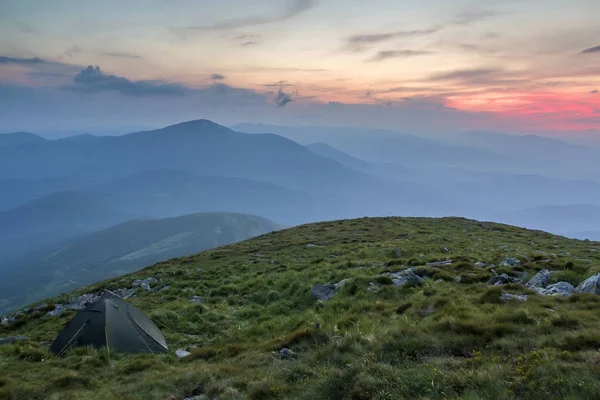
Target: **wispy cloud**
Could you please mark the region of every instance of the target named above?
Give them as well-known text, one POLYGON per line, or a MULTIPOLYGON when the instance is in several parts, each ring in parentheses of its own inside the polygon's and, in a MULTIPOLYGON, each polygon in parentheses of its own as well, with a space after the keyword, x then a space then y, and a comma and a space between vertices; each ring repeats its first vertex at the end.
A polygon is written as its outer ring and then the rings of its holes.
POLYGON ((279 88, 286 87, 293 87, 296 85, 290 84, 285 80, 281 80, 275 83, 264 84, 261 86, 270 87, 281 87, 279 88))
POLYGON ((403 50, 396 50, 380 51, 366 61, 373 62, 378 62, 390 59, 397 58, 405 58, 417 56, 433 54, 433 52, 416 50, 405 49, 403 50))
POLYGON ((467 25, 475 23, 498 15, 498 13, 490 10, 480 10, 474 11, 467 11, 460 14, 453 20, 453 23, 457 25, 467 25))
POLYGON ((72 45, 66 50, 64 54, 69 57, 71 58, 76 54, 83 52, 83 50, 80 46, 74 45, 72 45))
POLYGON ((224 80, 225 78, 225 76, 221 74, 217 73, 215 73, 210 76, 211 81, 212 80, 224 80))
POLYGON ((245 42, 241 45, 244 46, 248 46, 255 45, 258 43, 254 41, 247 41, 249 42, 245 42))
POLYGON ((477 68, 473 69, 465 69, 439 73, 433 75, 428 78, 428 80, 433 81, 440 81, 463 80, 470 80, 476 78, 489 77, 498 73, 502 71, 500 69, 490 68, 477 68))
POLYGON ((584 50, 579 53, 581 54, 585 54, 600 53, 600 46, 595 46, 597 47, 592 47, 584 50))
POLYGON ((279 10, 270 15, 260 15, 226 20, 207 26, 195 26, 186 28, 192 30, 222 30, 235 29, 281 22, 288 20, 313 8, 317 5, 318 0, 292 0, 288 2, 283 10, 279 10))
POLYGON ((33 65, 46 64, 50 63, 50 62, 37 57, 31 58, 16 58, 12 57, 0 56, 0 64, 4 64, 25 65, 33 65))
POLYGON ((275 100, 277 107, 283 107, 287 105, 289 103, 293 101, 293 99, 288 94, 284 93, 282 89, 279 89, 279 90, 275 99, 275 100))
POLYGON ((116 52, 106 51, 101 53, 101 55, 106 56, 118 58, 133 59, 143 59, 145 58, 139 55, 127 52, 116 52))
POLYGON ((414 30, 404 30, 380 33, 364 34, 353 35, 345 39, 347 45, 354 48, 365 45, 374 44, 400 38, 423 36, 438 32, 441 28, 440 25, 426 29, 414 30))
POLYGON ((134 81, 126 78, 104 73, 99 67, 89 66, 75 75, 73 79, 73 84, 66 86, 67 89, 88 93, 99 92, 115 92, 126 95, 140 96, 141 95, 184 95, 188 89, 181 85, 169 83, 160 80, 152 81, 134 81))

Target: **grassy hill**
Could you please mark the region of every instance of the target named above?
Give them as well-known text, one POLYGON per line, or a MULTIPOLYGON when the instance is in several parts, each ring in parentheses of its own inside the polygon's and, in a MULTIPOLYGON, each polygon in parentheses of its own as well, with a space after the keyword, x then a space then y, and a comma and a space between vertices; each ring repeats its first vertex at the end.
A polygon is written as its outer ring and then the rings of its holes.
POLYGON ((68 296, 52 299, 42 311, 30 311, 0 329, 0 336, 27 335, 30 341, 0 346, 0 398, 19 399, 178 399, 205 394, 208 398, 233 399, 594 399, 599 394, 600 296, 580 293, 566 298, 539 295, 524 286, 513 283, 494 288, 485 282, 497 272, 526 280, 540 269, 556 270, 550 280, 576 284, 600 270, 600 243, 572 240, 537 231, 456 218, 434 219, 412 218, 368 218, 312 224, 268 234, 235 244, 154 265, 124 278, 112 279, 74 292, 78 295, 91 291, 129 287, 134 279, 157 277, 167 290, 150 292, 140 291, 130 301, 150 316, 162 328, 170 348, 169 355, 122 355, 80 348, 63 358, 53 357, 46 349, 73 312, 54 317, 45 315, 54 303, 64 303, 68 296), (388 274, 411 267, 426 280, 420 287, 396 287, 388 274), (346 282, 328 301, 320 302, 311 295, 311 285, 346 282), (501 293, 529 295, 527 301, 501 300, 501 293), (509 256, 521 260, 519 267, 499 266, 509 256), (177 348, 191 351, 190 357, 179 359, 173 354, 177 348), (426 263, 445 260, 453 262, 436 268, 426 263), (191 301, 192 295, 202 298, 202 305, 191 301))
POLYGON ((154 220, 150 219, 134 220, 66 242, 51 250, 33 255, 36 259, 11 271, 0 272, 0 311, 11 306, 16 306, 69 291, 79 287, 137 270, 145 266, 175 257, 190 255, 205 250, 240 241, 278 229, 278 225, 264 218, 249 215, 233 213, 200 213, 178 217, 154 220))

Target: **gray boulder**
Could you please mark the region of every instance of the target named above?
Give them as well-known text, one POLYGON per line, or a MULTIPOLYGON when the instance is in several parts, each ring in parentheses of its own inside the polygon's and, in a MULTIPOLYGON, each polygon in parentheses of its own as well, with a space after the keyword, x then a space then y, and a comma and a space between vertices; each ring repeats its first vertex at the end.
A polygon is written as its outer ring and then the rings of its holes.
POLYGON ((567 282, 562 281, 554 284, 550 285, 543 289, 537 290, 538 294, 548 296, 552 296, 567 297, 572 295, 575 291, 574 286, 567 282))
POLYGON ((477 262, 476 261, 475 266, 480 267, 484 267, 487 265, 483 262, 477 262))
POLYGON ((49 311, 47 314, 49 316, 59 316, 66 310, 65 306, 61 304, 56 304, 54 310, 49 311))
POLYGON ((157 279, 154 277, 149 277, 142 280, 134 280, 132 284, 132 287, 136 287, 141 286, 145 283, 149 286, 153 285, 157 283, 158 283, 158 279, 157 279))
POLYGON ((502 275, 497 275, 492 277, 488 282, 488 284, 495 286, 504 285, 504 284, 513 283, 521 283, 521 281, 506 274, 500 274, 502 275))
POLYGON ((307 246, 306 247, 307 249, 312 248, 320 247, 319 245, 310 243, 305 245, 307 246))
POLYGON ((184 358, 189 356, 193 353, 180 349, 176 350, 176 356, 179 358, 184 358))
POLYGON ((452 260, 448 260, 444 261, 434 262, 426 263, 427 268, 428 267, 436 267, 440 266, 451 265, 452 264, 452 260))
POLYGON ((26 341, 30 339, 29 337, 25 336, 8 336, 10 337, 0 338, 0 345, 21 341, 26 341))
POLYGON ((500 300, 505 301, 515 300, 518 301, 523 301, 523 302, 528 300, 528 296, 526 295, 512 294, 504 293, 500 296, 500 300))
POLYGON ((395 277, 397 278, 392 279, 393 283, 396 287, 410 287, 422 285, 424 283, 424 279, 415 274, 412 270, 408 270, 400 276, 395 277))
POLYGON ((10 319, 5 317, 0 317, 0 325, 3 326, 8 325, 10 323, 10 319))
POLYGON ((152 291, 152 289, 149 283, 147 282, 142 282, 140 285, 140 287, 146 291, 152 291))
POLYGON ((516 267, 521 265, 521 261, 519 259, 515 258, 507 258, 500 263, 500 266, 512 267, 516 267))
POLYGON ((71 309, 80 310, 97 301, 101 298, 101 294, 97 293, 87 293, 77 297, 71 297, 68 304, 67 303, 66 308, 71 309))
POLYGON ((333 284, 326 284, 322 285, 313 285, 311 291, 312 296, 318 299, 318 300, 325 301, 329 299, 335 295, 336 290, 336 286, 333 284))
POLYGON ((531 278, 527 284, 528 286, 533 287, 545 288, 548 284, 549 280, 551 276, 551 272, 549 270, 545 269, 540 271, 535 275, 531 278))
POLYGON ((199 304, 203 303, 203 301, 200 296, 195 295, 189 300, 192 302, 199 304))
POLYGON ((600 295, 600 273, 597 273, 579 284, 575 290, 578 293, 589 293, 593 294, 600 295))
POLYGON ((282 348, 279 352, 280 359, 285 360, 292 360, 296 358, 296 353, 293 351, 287 348, 282 348))

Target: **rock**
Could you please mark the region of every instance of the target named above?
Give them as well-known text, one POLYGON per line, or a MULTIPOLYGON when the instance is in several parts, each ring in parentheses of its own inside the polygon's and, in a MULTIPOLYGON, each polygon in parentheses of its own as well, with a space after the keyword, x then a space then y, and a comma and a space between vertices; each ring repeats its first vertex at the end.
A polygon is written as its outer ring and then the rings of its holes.
POLYGON ((429 307, 422 309, 418 311, 419 315, 424 316, 422 317, 428 316, 433 314, 437 311, 433 306, 429 306, 429 307))
POLYGON ((439 279, 434 282, 438 284, 440 283, 443 283, 444 282, 443 279, 439 279))
POLYGON ((137 287, 141 285, 142 281, 142 280, 137 279, 132 282, 132 287, 137 287))
POLYGON ((142 280, 140 280, 138 279, 133 281, 132 286, 132 287, 136 287, 141 286, 145 283, 149 286, 155 284, 159 282, 156 278, 151 276, 142 280))
POLYGON ((401 257, 402 255, 401 251, 397 248, 396 247, 393 251, 394 255, 397 257, 401 257))
POLYGON ((540 271, 530 279, 527 285, 531 287, 536 287, 545 288, 547 285, 551 276, 551 272, 549 270, 545 269, 540 271))
POLYGON ((462 279, 461 276, 456 276, 455 279, 456 282, 461 282, 462 279))
POLYGON ((578 293, 589 293, 593 294, 600 295, 600 273, 598 273, 588 278, 579 284, 575 290, 578 293))
POLYGON ((199 304, 203 303, 203 301, 200 296, 195 295, 189 300, 192 302, 199 304))
POLYGON ((169 289, 169 286, 167 285, 163 287, 158 291, 161 292, 165 291, 169 289))
POLYGON ((447 247, 444 247, 440 250, 445 253, 450 253, 450 251, 447 247))
POLYGON ((9 318, 4 317, 0 317, 0 325, 4 326, 9 324, 10 322, 9 318))
POLYGON ((176 356, 179 358, 184 358, 189 356, 193 353, 180 349, 176 350, 176 356))
POLYGON ((47 314, 49 316, 59 316, 66 310, 65 306, 61 304, 56 304, 54 310, 49 311, 47 314))
MULTIPOLYGON (((183 400, 211 400, 207 395, 203 394, 199 395, 198 395, 191 397, 187 397, 183 400)), ((215 397, 214 399, 216 399, 215 397)))
POLYGON ((436 267, 440 266, 451 265, 452 264, 452 260, 445 260, 447 261, 434 262, 426 263, 426 266, 429 267, 436 267))
POLYGON ((133 289, 121 288, 123 289, 117 289, 112 292, 123 299, 125 299, 129 298, 135 294, 136 290, 137 289, 133 289))
POLYGON ((397 287, 403 287, 401 286, 409 287, 418 286, 423 284, 424 280, 413 272, 410 270, 405 272, 402 276, 398 276, 397 278, 393 279, 393 284, 397 287))
POLYGON ((7 336, 9 337, 1 338, 0 339, 0 345, 21 341, 26 341, 30 339, 29 337, 25 336, 7 336))
POLYGON ((528 296, 527 295, 523 295, 513 294, 504 293, 500 296, 500 300, 505 301, 513 300, 522 301, 526 301, 528 300, 528 296))
POLYGON ((315 244, 309 243, 311 244, 306 244, 306 247, 307 249, 312 248, 320 247, 320 246, 315 244))
POLYGON ((519 266, 521 265, 521 261, 519 259, 515 258, 507 258, 500 263, 500 266, 513 267, 519 266))
POLYGON ((147 291, 152 291, 152 289, 149 283, 147 282, 142 282, 140 285, 141 288, 147 291))
POLYGON ((488 282, 488 284, 495 286, 501 285, 509 283, 522 283, 521 281, 506 274, 500 274, 502 275, 497 275, 492 277, 488 282))
POLYGON ((480 267, 485 267, 486 265, 486 264, 482 262, 479 262, 475 263, 475 266, 480 267))
POLYGON ((282 348, 279 352, 280 359, 285 360, 294 360, 296 357, 296 353, 291 350, 287 348, 282 348))
POLYGON ((323 285, 313 285, 311 291, 312 296, 322 301, 326 301, 335 295, 336 290, 336 286, 332 284, 327 284, 323 285))
POLYGON ((65 307, 68 309, 73 309, 78 310, 82 309, 95 302, 99 300, 102 294, 94 293, 87 293, 77 297, 72 297, 69 302, 65 307))
POLYGON ((335 284, 334 284, 336 291, 343 287, 346 283, 350 283, 352 280, 351 278, 347 278, 335 284))
POLYGON ((575 292, 575 288, 571 284, 567 282, 562 281, 554 284, 550 285, 543 289, 541 288, 537 288, 540 290, 536 290, 540 295, 553 296, 566 297, 570 296, 575 292))

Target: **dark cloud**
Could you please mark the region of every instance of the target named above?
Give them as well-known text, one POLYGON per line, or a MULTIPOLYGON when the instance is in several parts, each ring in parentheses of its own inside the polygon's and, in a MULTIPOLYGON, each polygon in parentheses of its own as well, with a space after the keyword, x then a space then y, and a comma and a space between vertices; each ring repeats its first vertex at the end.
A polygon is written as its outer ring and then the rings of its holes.
POLYGON ((416 56, 432 54, 433 53, 428 51, 412 50, 407 49, 403 50, 396 50, 380 51, 366 61, 377 62, 386 60, 394 58, 406 58, 416 56))
POLYGON ((293 101, 293 100, 288 94, 284 93, 282 89, 279 89, 279 90, 275 99, 275 100, 277 107, 283 107, 287 105, 288 103, 293 101))
POLYGON ((498 15, 497 13, 489 10, 479 10, 477 11, 468 11, 460 14, 454 19, 453 23, 457 25, 467 25, 481 21, 498 15))
POLYGON ((81 71, 73 77, 73 84, 66 88, 82 92, 115 92, 126 95, 142 96, 145 95, 182 95, 186 93, 188 89, 181 85, 168 83, 161 81, 133 81, 126 78, 114 75, 106 74, 98 67, 89 66, 81 71))
POLYGON ((589 93, 593 94, 597 94, 600 92, 597 90, 593 90, 589 93))
POLYGON ((442 28, 438 26, 427 29, 420 30, 400 31, 389 32, 383 33, 354 35, 347 38, 346 39, 347 44, 351 46, 359 45, 372 44, 399 38, 419 36, 423 36, 435 33, 439 31, 442 28))
POLYGON ((579 53, 581 54, 587 54, 596 53, 600 53, 600 46, 596 46, 596 47, 589 48, 584 50, 579 53))
POLYGON ((477 68, 475 69, 470 69, 458 70, 447 72, 439 73, 429 77, 429 80, 434 81, 466 80, 471 80, 475 78, 481 78, 483 77, 488 78, 502 71, 498 69, 488 68, 477 68))
POLYGON ((26 23, 22 22, 18 22, 16 25, 18 26, 18 29, 20 33, 36 35, 40 33, 40 31, 36 28, 26 23))
POLYGON ((225 78, 225 76, 221 74, 215 73, 210 76, 211 81, 212 80, 224 80, 225 78))
POLYGON ((133 59, 143 59, 145 58, 141 56, 136 54, 125 52, 102 52, 101 55, 118 58, 133 59))
POLYGON ((251 41, 247 41, 249 42, 245 42, 241 45, 244 46, 249 46, 257 44, 257 42, 251 41))
POLYGON ((37 57, 33 58, 17 58, 2 56, 0 56, 0 64, 4 64, 25 65, 31 65, 48 64, 49 62, 40 58, 37 57))
POLYGON ((190 27, 187 29, 198 30, 204 30, 208 29, 215 30, 219 30, 236 29, 245 27, 263 25, 273 23, 286 21, 294 17, 311 9, 317 5, 318 0, 290 0, 284 9, 271 15, 256 16, 233 19, 223 21, 210 26, 200 26, 190 27))

